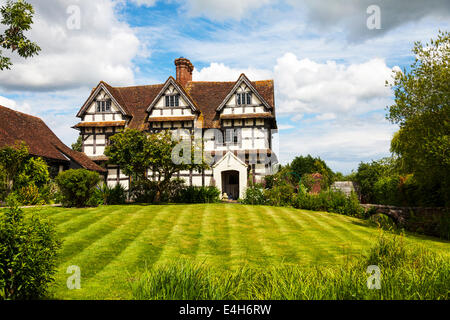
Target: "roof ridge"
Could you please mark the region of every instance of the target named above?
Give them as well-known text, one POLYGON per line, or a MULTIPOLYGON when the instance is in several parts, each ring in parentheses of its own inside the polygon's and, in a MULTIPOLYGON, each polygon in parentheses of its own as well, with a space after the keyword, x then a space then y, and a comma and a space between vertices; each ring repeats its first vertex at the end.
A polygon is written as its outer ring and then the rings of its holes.
MULTIPOLYGON (((191 83, 235 83, 238 81, 189 81, 188 84, 191 83)), ((260 82, 274 82, 274 79, 256 80, 251 80, 249 79, 250 82, 255 82, 253 83, 260 82)), ((248 77, 247 78, 248 80, 248 77)))
POLYGON ((160 83, 160 84, 141 85, 128 86, 116 87, 111 86, 112 88, 117 89, 135 88, 140 87, 154 87, 164 85, 164 83, 160 83))
POLYGON ((43 122, 43 121, 40 117, 24 113, 25 112, 18 111, 8 107, 1 105, 0 106, 2 108, 4 108, 12 112, 17 113, 18 113, 25 116, 30 118, 34 118, 43 122))

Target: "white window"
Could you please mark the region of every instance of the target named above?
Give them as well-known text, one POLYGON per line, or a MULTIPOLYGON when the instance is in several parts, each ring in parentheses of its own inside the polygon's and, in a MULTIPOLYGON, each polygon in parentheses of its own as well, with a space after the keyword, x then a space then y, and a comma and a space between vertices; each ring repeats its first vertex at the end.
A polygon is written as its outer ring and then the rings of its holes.
POLYGON ((166 95, 165 98, 165 106, 168 107, 178 107, 179 105, 179 95, 177 94, 173 95, 166 95))
POLYGON ((224 144, 231 145, 235 145, 240 143, 241 141, 241 129, 228 129, 224 130, 224 144))
POLYGON ((244 92, 242 93, 238 93, 236 94, 237 98, 237 105, 251 105, 252 101, 252 93, 250 92, 244 92))
POLYGON ((97 108, 96 106, 97 113, 98 112, 110 112, 111 110, 111 100, 102 100, 100 101, 96 101, 97 108))

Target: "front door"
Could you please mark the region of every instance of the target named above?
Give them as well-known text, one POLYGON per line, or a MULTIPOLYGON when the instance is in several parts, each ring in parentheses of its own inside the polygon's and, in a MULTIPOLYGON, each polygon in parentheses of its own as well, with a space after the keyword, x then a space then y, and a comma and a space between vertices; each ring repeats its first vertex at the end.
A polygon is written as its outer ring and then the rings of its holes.
POLYGON ((237 200, 239 197, 239 172, 237 171, 225 171, 223 172, 222 173, 222 193, 226 193, 229 199, 237 200))

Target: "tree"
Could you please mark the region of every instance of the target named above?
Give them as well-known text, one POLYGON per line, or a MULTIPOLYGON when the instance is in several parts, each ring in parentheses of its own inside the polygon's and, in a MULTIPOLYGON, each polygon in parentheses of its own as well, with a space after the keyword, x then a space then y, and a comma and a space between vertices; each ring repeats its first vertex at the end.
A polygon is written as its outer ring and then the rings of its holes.
MULTIPOLYGON (((32 5, 22 0, 13 1, 9 0, 6 4, 0 8, 0 23, 6 26, 6 29, 3 34, 0 34, 0 49, 2 48, 16 53, 23 58, 31 57, 38 54, 41 49, 37 44, 29 40, 24 34, 24 32, 30 30, 33 23, 34 10, 32 5)), ((0 70, 10 69, 12 65, 11 58, 3 56, 1 49, 0 51, 0 70)))
POLYGON ((432 40, 424 46, 421 42, 416 42, 412 51, 416 58, 409 71, 395 72, 393 83, 389 84, 394 92, 395 100, 393 105, 388 108, 387 119, 399 125, 400 129, 395 135, 391 143, 391 151, 398 155, 403 173, 413 173, 419 184, 423 185, 433 195, 440 195, 436 198, 435 205, 450 204, 450 32, 440 32, 436 40, 432 40))
POLYGON ((23 200, 22 194, 25 189, 36 191, 35 195, 49 184, 50 178, 46 162, 41 158, 29 155, 28 148, 25 142, 16 142, 15 146, 6 146, 0 149, 0 199, 4 199, 9 194, 13 191, 17 193, 19 197, 19 200, 23 200))
POLYGON ((82 152, 82 148, 83 144, 82 136, 80 135, 77 140, 76 142, 71 145, 72 149, 73 150, 78 152, 82 152))
POLYGON ((322 175, 325 186, 329 186, 333 182, 334 178, 334 173, 320 157, 315 158, 310 155, 306 156, 299 156, 294 159, 291 164, 291 168, 297 175, 302 177, 306 174, 320 173, 322 175))
POLYGON ((353 179, 359 184, 361 196, 363 202, 368 203, 375 203, 376 201, 375 193, 374 189, 375 185, 382 177, 386 177, 390 176, 395 175, 396 171, 396 159, 392 158, 384 158, 377 161, 373 161, 370 163, 365 163, 361 162, 358 167, 358 169, 353 179))
POLYGON ((29 156, 28 148, 24 142, 17 142, 14 147, 6 146, 0 149, 0 166, 3 170, 6 175, 7 193, 11 192, 14 187, 16 180, 18 176, 21 172, 29 156))
POLYGON ((188 148, 180 149, 180 153, 174 158, 174 151, 181 146, 184 142, 178 139, 174 139, 170 131, 163 131, 159 133, 150 134, 133 129, 126 129, 126 130, 111 137, 111 144, 106 148, 105 153, 109 158, 110 162, 120 166, 123 173, 138 181, 148 181, 147 176, 147 172, 149 169, 158 175, 158 180, 156 186, 157 192, 156 201, 159 201, 159 195, 165 191, 170 184, 171 179, 177 173, 184 170, 200 170, 208 167, 202 157, 199 161, 193 161, 195 152, 201 147, 198 145, 192 144, 188 141, 188 148), (173 161, 183 159, 185 161, 173 161))

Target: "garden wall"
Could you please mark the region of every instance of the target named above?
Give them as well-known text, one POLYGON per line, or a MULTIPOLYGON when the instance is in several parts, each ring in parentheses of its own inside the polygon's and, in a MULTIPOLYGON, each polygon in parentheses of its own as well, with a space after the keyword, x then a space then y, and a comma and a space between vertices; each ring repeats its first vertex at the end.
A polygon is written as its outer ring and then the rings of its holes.
POLYGON ((395 221, 397 225, 404 228, 409 231, 416 232, 439 237, 450 240, 450 208, 438 207, 398 207, 385 205, 363 204, 361 206, 372 214, 379 213, 387 215, 391 217, 395 221))

